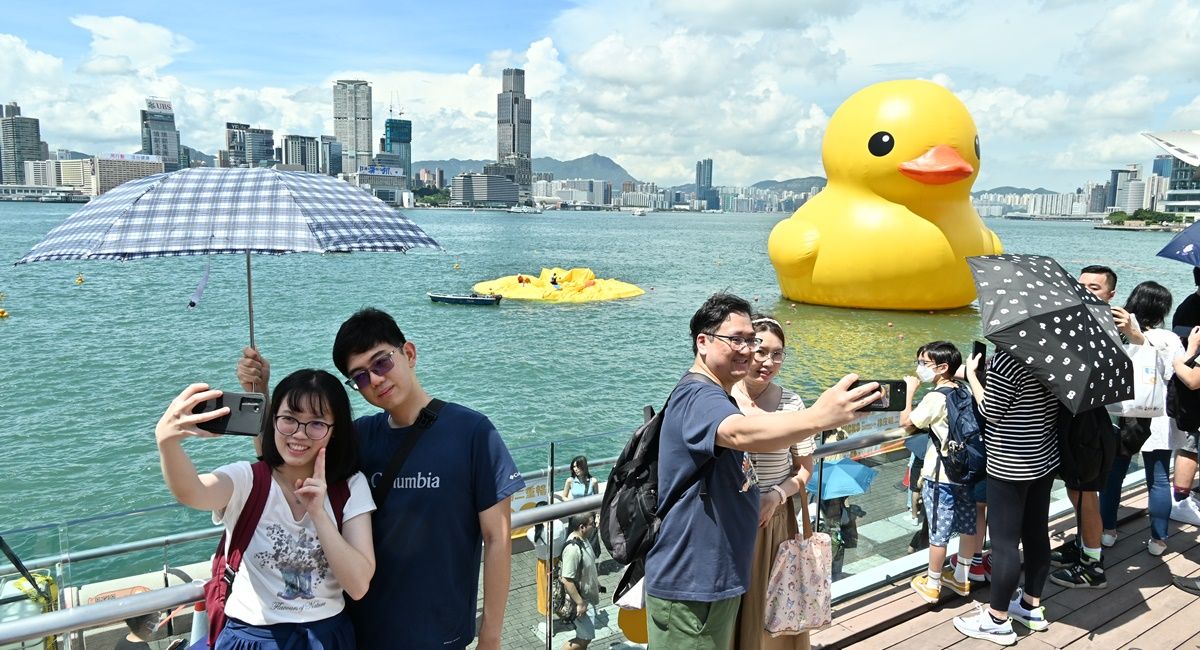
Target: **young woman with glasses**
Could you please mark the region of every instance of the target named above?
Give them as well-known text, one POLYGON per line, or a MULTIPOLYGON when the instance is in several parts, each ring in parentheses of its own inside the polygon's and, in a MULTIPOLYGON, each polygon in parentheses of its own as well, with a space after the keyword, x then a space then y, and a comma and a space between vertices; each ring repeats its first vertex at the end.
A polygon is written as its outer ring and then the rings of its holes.
MULTIPOLYGON (((798 493, 812 473, 812 454, 816 447, 812 437, 789 448, 773 452, 746 454, 749 465, 747 474, 757 476, 760 494, 759 526, 748 589, 743 597, 734 642, 735 650, 807 648, 808 634, 772 637, 764 630, 764 611, 769 574, 779 545, 797 534, 798 524, 791 497, 798 493)), ((773 382, 786 358, 784 331, 778 321, 762 314, 754 314, 750 319, 759 343, 753 350, 750 368, 745 377, 734 386, 732 393, 742 411, 748 414, 779 411, 797 411, 805 407, 799 396, 773 382)))
MULTIPOLYGON (((349 650, 356 647, 354 631, 344 607, 343 591, 356 601, 365 595, 375 567, 370 513, 375 509, 368 482, 357 470, 357 449, 348 397, 336 377, 322 370, 300 370, 283 379, 274 390, 262 440, 263 462, 269 467, 272 481, 261 519, 245 552, 226 602, 227 623, 214 643, 217 650, 275 650, 279 648, 349 650), (349 490, 339 529, 326 489, 344 482, 349 490)), ((173 400, 155 428, 165 484, 181 504, 200 510, 212 510, 214 523, 223 524, 230 538, 253 485, 254 470, 250 462, 233 463, 200 475, 180 443, 190 437, 214 437, 199 426, 229 413, 228 407, 195 414, 196 406, 222 395, 205 384, 192 384, 173 400)))

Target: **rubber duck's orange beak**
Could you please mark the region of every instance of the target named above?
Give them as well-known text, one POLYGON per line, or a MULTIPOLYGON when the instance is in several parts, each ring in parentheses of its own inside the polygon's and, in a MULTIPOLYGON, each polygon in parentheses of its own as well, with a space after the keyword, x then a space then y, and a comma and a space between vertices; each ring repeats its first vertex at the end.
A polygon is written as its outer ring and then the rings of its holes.
POLYGON ((967 178, 974 173, 973 167, 963 159, 955 149, 947 145, 936 145, 918 158, 899 164, 899 171, 906 176, 913 179, 926 184, 937 185, 952 183, 967 178))

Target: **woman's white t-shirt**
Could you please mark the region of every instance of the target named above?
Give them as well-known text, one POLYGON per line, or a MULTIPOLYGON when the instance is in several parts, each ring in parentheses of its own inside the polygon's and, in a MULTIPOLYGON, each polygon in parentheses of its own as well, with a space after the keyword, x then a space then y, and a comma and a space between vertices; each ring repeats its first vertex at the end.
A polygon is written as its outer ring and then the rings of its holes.
MULTIPOLYGON (((273 479, 262 516, 248 546, 226 602, 225 615, 252 625, 312 622, 336 615, 344 609, 343 589, 333 574, 317 538, 315 525, 307 511, 298 522, 293 517, 285 495, 273 479)), ((249 494, 254 479, 250 462, 237 462, 213 470, 228 477, 234 484, 233 494, 226 508, 212 512, 214 524, 224 524, 230 538, 249 494)), ((350 495, 343 511, 343 524, 355 517, 375 510, 369 486, 362 473, 355 473, 349 480, 350 495)), ((336 521, 329 498, 324 507, 330 519, 336 521)))

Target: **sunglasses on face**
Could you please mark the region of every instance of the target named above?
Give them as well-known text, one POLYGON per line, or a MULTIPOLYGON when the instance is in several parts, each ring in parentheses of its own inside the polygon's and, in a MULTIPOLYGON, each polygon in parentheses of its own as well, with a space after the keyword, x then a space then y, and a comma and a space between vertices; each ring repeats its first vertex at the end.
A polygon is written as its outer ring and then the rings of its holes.
POLYGON ((360 370, 350 375, 349 379, 344 382, 348 387, 354 390, 361 390, 369 386, 371 382, 370 375, 373 374, 381 377, 392 370, 395 366, 394 355, 400 350, 398 348, 386 354, 378 357, 369 363, 366 369, 360 370))

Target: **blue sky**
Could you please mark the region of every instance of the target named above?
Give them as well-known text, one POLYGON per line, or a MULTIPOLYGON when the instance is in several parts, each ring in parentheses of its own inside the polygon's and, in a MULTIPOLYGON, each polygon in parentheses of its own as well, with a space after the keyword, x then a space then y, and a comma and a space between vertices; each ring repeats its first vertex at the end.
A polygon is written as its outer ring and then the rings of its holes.
POLYGON ((669 184, 689 182, 695 159, 711 156, 717 185, 823 173, 819 152, 825 122, 843 100, 864 85, 893 78, 929 78, 954 90, 974 115, 986 155, 976 187, 1040 185, 1063 191, 1106 177, 1108 168, 1135 161, 1147 165, 1157 151, 1138 132, 1200 127, 1200 5, 1190 0, 978 0, 790 0, 578 0, 574 2, 337 3, 213 1, 200 3, 7 3, 0 16, 0 101, 19 101, 25 114, 41 118, 44 139, 53 146, 93 152, 137 150, 137 110, 149 94, 173 100, 184 142, 212 154, 221 145, 224 121, 246 122, 284 134, 332 134, 331 84, 337 78, 362 78, 373 82, 377 132, 393 95, 414 123, 414 158, 490 158, 495 150, 495 97, 503 67, 524 67, 534 107, 534 155, 565 159, 596 152, 612 157, 638 178, 669 184))

